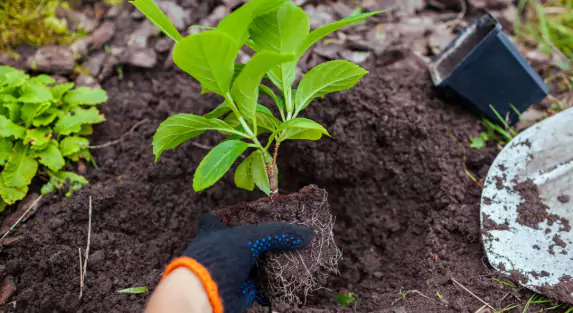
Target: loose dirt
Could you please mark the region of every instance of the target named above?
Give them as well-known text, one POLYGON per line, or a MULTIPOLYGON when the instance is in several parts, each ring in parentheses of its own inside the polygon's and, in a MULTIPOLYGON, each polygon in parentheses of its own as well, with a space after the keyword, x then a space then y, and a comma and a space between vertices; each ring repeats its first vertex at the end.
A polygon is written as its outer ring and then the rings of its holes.
MULTIPOLYGON (((479 214, 480 188, 465 175, 462 163, 464 152, 450 136, 450 132, 467 147, 467 139, 480 133, 480 121, 463 107, 441 101, 431 86, 428 74, 417 58, 404 53, 369 60, 365 67, 371 72, 355 89, 329 96, 312 104, 301 114, 319 122, 331 132, 333 138, 314 142, 290 142, 282 145, 279 157, 281 193, 290 193, 312 183, 327 190, 332 212, 336 219, 335 238, 344 255, 339 264, 340 275, 331 277, 323 290, 308 296, 306 306, 332 313, 338 308, 333 296, 342 292, 354 292, 362 299, 357 312, 476 312, 483 304, 451 282, 452 277, 497 309, 519 302, 501 285, 490 279, 495 275, 487 264, 480 241, 479 214), (412 292, 393 304, 404 292, 416 289, 428 298, 412 292)), ((117 294, 118 289, 141 286, 155 287, 166 263, 179 254, 196 232, 197 217, 202 212, 258 198, 261 194, 235 189, 231 173, 206 192, 192 192, 192 174, 206 152, 189 143, 163 154, 154 166, 150 140, 158 124, 170 114, 185 112, 202 114, 217 106, 221 100, 212 95, 200 96, 200 86, 178 70, 165 71, 159 67, 152 71, 140 71, 125 66, 123 79, 114 76, 104 83, 111 99, 102 109, 109 121, 97 126, 91 143, 100 144, 118 138, 136 123, 146 118, 150 120, 120 144, 93 152, 99 168, 88 168, 89 186, 69 197, 51 196, 38 212, 19 232, 26 240, 0 252, 0 262, 6 264, 6 273, 14 277, 18 289, 4 308, 4 312, 141 312, 148 295, 117 294), (88 196, 93 198, 92 234, 84 297, 79 301, 79 273, 78 248, 85 249, 88 225, 88 196)), ((483 180, 496 153, 495 147, 467 151, 467 169, 483 180)), ((206 145, 215 145, 218 134, 209 134, 196 140, 206 145)))

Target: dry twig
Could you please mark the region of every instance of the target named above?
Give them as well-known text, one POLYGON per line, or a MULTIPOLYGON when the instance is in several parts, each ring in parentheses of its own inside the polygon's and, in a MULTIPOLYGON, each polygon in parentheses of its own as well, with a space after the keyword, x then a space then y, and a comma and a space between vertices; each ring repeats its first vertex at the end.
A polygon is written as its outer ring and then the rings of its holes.
POLYGON ((84 281, 83 280, 83 274, 82 261, 82 257, 81 248, 78 248, 79 264, 79 268, 80 288, 79 299, 83 298, 82 297, 84 281))
POLYGON ((485 305, 491 309, 495 311, 497 311, 496 309, 486 302, 473 293, 468 289, 464 286, 458 282, 453 278, 450 278, 452 281, 453 282, 465 291, 481 302, 481 303, 485 305))
MULTIPOLYGON (((89 200, 89 210, 88 225, 88 229, 87 246, 86 246, 84 262, 83 266, 83 270, 81 274, 80 281, 81 282, 80 289, 79 299, 81 299, 83 295, 83 289, 87 274, 87 264, 89 256, 89 252, 91 240, 91 228, 92 206, 92 199, 90 195, 89 200)), ((80 264, 81 262, 81 249, 80 251, 80 264)), ((82 269, 81 263, 80 265, 80 269, 82 269)))
POLYGON ((10 229, 6 231, 0 239, 4 239, 28 214, 39 202, 43 197, 43 195, 40 195, 29 207, 24 213, 10 228, 10 229))
POLYGON ((145 123, 149 122, 149 120, 147 119, 143 119, 132 126, 130 130, 122 135, 121 137, 117 139, 103 144, 92 146, 88 146, 88 149, 99 149, 108 147, 114 145, 118 144, 123 141, 125 137, 130 135, 140 126, 145 123))

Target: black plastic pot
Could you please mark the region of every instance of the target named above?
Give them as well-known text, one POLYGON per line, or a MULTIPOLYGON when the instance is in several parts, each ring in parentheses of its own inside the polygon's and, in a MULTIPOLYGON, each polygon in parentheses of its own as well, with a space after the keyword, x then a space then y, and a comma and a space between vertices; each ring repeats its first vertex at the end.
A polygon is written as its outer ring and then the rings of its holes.
POLYGON ((490 105, 504 118, 508 117, 510 122, 516 122, 519 118, 512 105, 521 112, 525 111, 530 105, 539 103, 548 94, 548 88, 540 77, 531 67, 510 40, 503 32, 501 24, 489 13, 481 11, 466 28, 462 30, 452 42, 430 62, 430 71, 434 85, 452 91, 474 107, 494 122, 499 122, 490 105))

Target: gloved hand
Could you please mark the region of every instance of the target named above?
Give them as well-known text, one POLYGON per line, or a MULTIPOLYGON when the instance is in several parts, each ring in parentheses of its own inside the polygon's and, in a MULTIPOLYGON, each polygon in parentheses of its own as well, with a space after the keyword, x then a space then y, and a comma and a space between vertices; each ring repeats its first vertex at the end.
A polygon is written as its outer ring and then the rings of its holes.
POLYGON ((232 228, 228 227, 212 214, 208 213, 200 217, 198 235, 194 238, 185 250, 182 257, 174 260, 166 269, 164 277, 177 267, 183 266, 189 268, 201 281, 209 298, 214 313, 242 313, 259 295, 255 287, 249 279, 249 275, 259 256, 270 250, 289 250, 303 247, 310 243, 313 237, 313 232, 311 228, 285 223, 276 223, 257 225, 249 225, 232 228))

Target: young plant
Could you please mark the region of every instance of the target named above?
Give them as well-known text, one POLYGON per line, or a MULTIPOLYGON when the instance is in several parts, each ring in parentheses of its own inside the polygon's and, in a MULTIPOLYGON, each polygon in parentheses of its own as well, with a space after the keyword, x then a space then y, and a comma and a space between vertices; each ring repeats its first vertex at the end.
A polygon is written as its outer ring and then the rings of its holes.
POLYGON ((174 63, 201 83, 203 93, 212 92, 222 96, 222 103, 211 112, 203 116, 192 114, 180 114, 169 117, 159 127, 153 139, 153 149, 156 159, 163 153, 211 129, 229 136, 210 151, 198 166, 193 179, 194 191, 201 191, 213 185, 228 171, 238 157, 250 149, 255 149, 236 169, 234 177, 236 186, 252 191, 255 185, 266 194, 278 193, 278 171, 276 162, 279 145, 288 140, 317 140, 330 133, 321 125, 310 119, 299 117, 300 113, 315 99, 337 91, 346 90, 354 86, 368 72, 348 61, 336 60, 323 63, 310 70, 300 81, 295 89, 295 76, 297 63, 305 52, 314 44, 329 34, 343 27, 363 20, 381 11, 355 15, 311 31, 307 14, 293 3, 285 0, 252 0, 223 19, 216 28, 191 26, 205 31, 190 36, 182 37, 165 15, 151 0, 136 0, 131 2, 169 37, 176 41, 173 53, 174 63), (245 44, 256 52, 247 64, 235 63, 239 51, 245 44), (270 109, 260 104, 258 99, 261 92, 271 97, 275 102, 279 116, 274 116, 270 109), (277 94, 269 87, 261 82, 265 77, 281 92, 277 94), (268 152, 274 142, 274 152, 268 152))
POLYGON ((347 292, 349 293, 343 293, 336 296, 335 295, 335 300, 338 302, 342 309, 343 308, 348 308, 352 307, 354 313, 355 311, 356 313, 356 308, 357 306, 360 302, 360 300, 356 294, 351 292, 347 292))
POLYGON ((48 182, 41 189, 42 194, 48 193, 65 186, 69 188, 66 195, 86 184, 87 180, 82 176, 72 172, 62 171, 67 162, 80 160, 93 161, 88 148, 89 140, 83 136, 93 133, 92 124, 102 123, 105 119, 94 105, 107 101, 107 95, 104 90, 81 87, 74 89, 74 83, 54 84, 56 80, 45 74, 31 77, 22 71, 6 66, 0 66, 0 211, 26 196, 30 184, 33 178, 37 176, 48 182))

